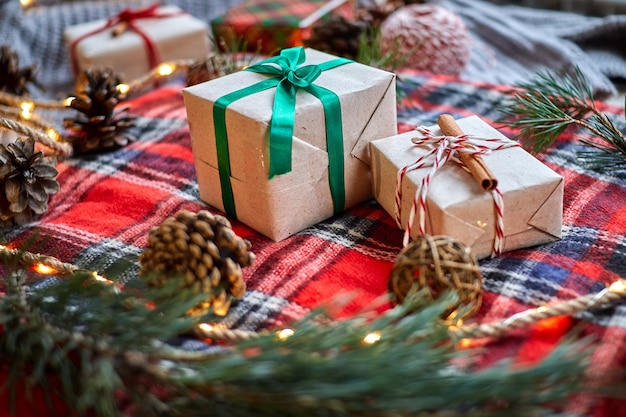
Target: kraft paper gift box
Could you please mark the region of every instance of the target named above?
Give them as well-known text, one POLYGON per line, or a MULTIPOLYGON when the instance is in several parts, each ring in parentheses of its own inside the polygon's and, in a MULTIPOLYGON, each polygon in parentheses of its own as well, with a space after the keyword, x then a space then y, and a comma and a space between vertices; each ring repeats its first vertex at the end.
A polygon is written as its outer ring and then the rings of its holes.
MULTIPOLYGON (((504 252, 559 240, 561 236, 563 200, 563 178, 520 147, 507 147, 481 156, 498 181, 498 187, 503 196, 504 252)), ((449 161, 432 176, 427 190, 426 207, 426 233, 432 235, 443 235, 455 238, 468 245, 478 260, 492 254, 496 230, 496 216, 492 194, 483 190, 469 173, 455 162, 449 161)), ((374 196, 383 208, 395 218, 396 214, 396 191, 398 172, 428 152, 428 148, 414 144, 411 138, 423 136, 420 132, 412 131, 398 135, 373 141, 371 145, 374 196)), ((430 165, 406 173, 402 181, 400 220, 402 228, 406 230, 412 204, 422 180, 431 169, 430 165)), ((456 121, 464 133, 483 138, 497 138, 507 142, 513 142, 475 115, 456 121)), ((419 215, 416 215, 411 228, 411 238, 419 234, 419 215)), ((439 127, 431 127, 432 134, 441 135, 439 127)))
POLYGON ((298 67, 303 70, 338 62, 349 62, 323 71, 312 84, 336 95, 339 100, 340 110, 326 111, 320 100, 303 88, 296 92, 295 111, 273 111, 278 89, 271 88, 239 98, 228 105, 224 111, 226 140, 214 120, 215 102, 275 77, 246 70, 183 89, 201 199, 276 241, 281 240, 371 197, 371 176, 368 144, 371 140, 397 134, 395 83, 394 74, 310 49, 290 48, 281 52, 279 59, 297 54, 301 60, 306 54, 306 61, 298 67), (293 115, 293 132, 286 140, 291 146, 291 168, 284 173, 269 178, 273 158, 283 154, 269 150, 272 130, 271 122, 289 114, 293 115), (342 143, 327 146, 327 137, 341 136, 342 143), (341 182, 345 193, 345 202, 340 196, 341 182), (227 157, 223 158, 224 148, 217 148, 225 144, 227 157), (331 121, 339 115, 342 121, 331 121))
POLYGON ((246 44, 249 51, 271 54, 285 48, 304 45, 305 40, 309 37, 313 26, 318 22, 331 15, 352 16, 354 11, 353 0, 248 0, 227 11, 224 15, 212 20, 211 25, 213 35, 216 40, 222 40, 228 45, 233 41, 240 41, 246 44))
POLYGON ((112 68, 124 81, 129 82, 145 75, 160 63, 168 61, 206 59, 210 52, 209 29, 207 24, 175 6, 161 6, 157 5, 137 10, 126 9, 108 19, 89 22, 67 27, 64 32, 64 38, 69 51, 73 69, 76 73, 95 66, 112 68), (123 27, 126 29, 116 37, 117 31, 123 27))

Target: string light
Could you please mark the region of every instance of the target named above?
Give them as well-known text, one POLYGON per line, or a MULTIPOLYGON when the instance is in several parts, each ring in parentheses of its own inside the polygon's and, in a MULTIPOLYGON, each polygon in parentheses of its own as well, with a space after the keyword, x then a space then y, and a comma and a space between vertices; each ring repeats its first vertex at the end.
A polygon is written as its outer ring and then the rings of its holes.
MULTIPOLYGON (((559 316, 570 316, 588 309, 607 305, 626 298, 626 280, 619 279, 598 293, 585 295, 550 306, 540 306, 536 308, 523 311, 498 322, 490 323, 463 325, 461 320, 447 328, 460 349, 470 348, 480 343, 477 339, 499 337, 516 328, 535 324, 559 316)), ((12 256, 19 254, 22 260, 31 265, 38 272, 42 274, 74 274, 80 269, 71 264, 64 263, 52 257, 14 250, 0 244, 0 251, 12 256), (46 262, 41 261, 42 257, 46 262)), ((259 337, 260 333, 249 331, 216 327, 208 323, 202 323, 197 326, 197 330, 205 337, 232 342, 251 339, 259 337)), ((370 344, 376 343, 382 339, 382 334, 379 330, 367 334, 363 339, 363 344, 370 344)), ((112 281, 100 275, 96 272, 92 272, 93 279, 113 285, 114 291, 119 292, 120 288, 112 281)), ((287 328, 276 332, 278 339, 285 340, 295 334, 294 330, 287 328)))
POLYGON ((116 89, 122 94, 126 94, 129 92, 130 88, 131 87, 127 84, 122 84, 124 83, 116 85, 116 89))
POLYGON ((172 74, 175 71, 176 67, 174 64, 168 63, 164 63, 160 65, 159 65, 157 69, 157 72, 159 76, 168 76, 172 74))
POLYGON ((23 8, 30 7, 32 4, 33 6, 34 0, 20 0, 20 3, 23 8))
POLYGON ((498 337, 514 329, 534 324, 544 320, 559 316, 571 316, 577 313, 591 309, 601 307, 626 298, 626 280, 618 279, 601 291, 597 293, 589 294, 548 306, 542 306, 517 313, 503 320, 493 323, 474 324, 458 328, 452 332, 459 338, 471 337, 471 338, 494 337, 498 337))
POLYGON ((213 326, 211 324, 207 323, 200 323, 198 326, 199 329, 204 332, 210 332, 213 330, 213 326))
POLYGON ((75 99, 76 98, 72 96, 68 96, 64 101, 64 106, 66 107, 70 107, 72 103, 75 99))
POLYGON ((56 130, 52 128, 48 128, 46 131, 46 134, 52 139, 56 141, 57 141, 60 139, 60 135, 59 134, 56 130))
POLYGON ((626 292, 626 281, 622 280, 620 280, 613 282, 609 287, 609 291, 617 293, 621 293, 626 292))
POLYGON ((294 335, 295 333, 292 329, 286 328, 288 329, 284 329, 280 330, 277 334, 277 337, 281 340, 285 340, 294 335))
POLYGON ((382 334, 379 332, 371 332, 366 335, 363 340, 364 343, 367 344, 371 345, 377 342, 382 338, 382 334))
POLYGON ((465 338, 461 339, 457 342, 457 346, 461 349, 468 349, 472 347, 476 344, 475 340, 470 338, 465 338))
POLYGON ((159 83, 160 79, 169 77, 177 71, 187 70, 197 62, 194 60, 176 60, 162 63, 143 76, 131 81, 128 85, 127 93, 132 94, 154 86, 159 83))
POLYGON ((29 120, 32 116, 34 108, 34 103, 27 101, 23 101, 25 102, 20 103, 21 114, 21 118, 25 120, 29 120))
POLYGON ((38 273, 44 275, 51 275, 57 273, 57 270, 47 265, 40 263, 39 263, 34 266, 34 270, 38 273))
POLYGON ((92 275, 95 280, 109 284, 113 284, 113 281, 110 280, 100 275, 95 271, 94 272, 93 270, 92 275))

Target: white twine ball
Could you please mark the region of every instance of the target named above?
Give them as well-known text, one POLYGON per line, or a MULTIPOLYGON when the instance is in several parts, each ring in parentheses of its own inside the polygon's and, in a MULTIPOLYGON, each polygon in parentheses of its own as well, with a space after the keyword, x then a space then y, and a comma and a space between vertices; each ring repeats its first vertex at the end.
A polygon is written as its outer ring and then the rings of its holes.
POLYGON ((381 50, 384 54, 393 53, 407 59, 403 63, 403 67, 411 68, 441 74, 459 76, 469 60, 471 43, 469 34, 465 25, 458 15, 443 7, 425 4, 412 4, 401 7, 384 20, 380 27, 381 50))

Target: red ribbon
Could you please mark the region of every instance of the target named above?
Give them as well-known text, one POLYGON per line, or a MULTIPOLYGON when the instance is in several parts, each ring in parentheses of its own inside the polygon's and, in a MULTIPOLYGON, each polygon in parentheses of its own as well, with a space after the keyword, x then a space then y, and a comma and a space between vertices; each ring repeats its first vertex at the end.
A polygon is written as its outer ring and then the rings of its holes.
POLYGON ((118 14, 108 19, 102 27, 93 30, 80 36, 73 41, 70 46, 70 53, 72 61, 72 66, 75 74, 79 73, 79 66, 75 51, 79 42, 95 34, 100 33, 121 23, 125 23, 129 29, 138 34, 143 40, 146 46, 147 50, 150 68, 156 67, 161 61, 158 51, 155 44, 150 38, 136 23, 137 20, 149 18, 153 18, 160 19, 185 14, 185 12, 179 12, 160 14, 156 13, 161 4, 157 3, 153 5, 142 9, 132 10, 127 8, 123 10, 118 14))

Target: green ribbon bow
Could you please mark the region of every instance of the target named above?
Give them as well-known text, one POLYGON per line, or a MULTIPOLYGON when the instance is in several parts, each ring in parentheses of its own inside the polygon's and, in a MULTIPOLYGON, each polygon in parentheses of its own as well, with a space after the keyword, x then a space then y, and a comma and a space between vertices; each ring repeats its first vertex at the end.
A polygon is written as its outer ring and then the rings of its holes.
POLYGON ((329 182, 335 214, 341 212, 345 205, 344 165, 342 122, 339 97, 332 91, 313 83, 323 71, 352 62, 351 60, 339 58, 316 65, 301 66, 306 59, 304 47, 283 49, 280 54, 253 65, 245 70, 274 76, 248 87, 227 94, 219 98, 214 104, 213 113, 219 174, 225 212, 231 217, 236 218, 234 198, 230 180, 231 173, 226 122, 226 108, 235 101, 247 96, 275 87, 276 89, 269 132, 269 178, 290 172, 292 168, 292 145, 297 91, 301 89, 315 96, 322 102, 325 120, 327 150, 329 158, 329 182))

